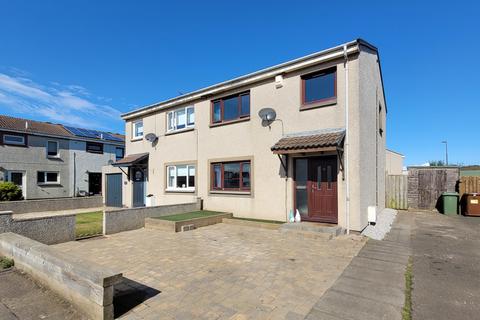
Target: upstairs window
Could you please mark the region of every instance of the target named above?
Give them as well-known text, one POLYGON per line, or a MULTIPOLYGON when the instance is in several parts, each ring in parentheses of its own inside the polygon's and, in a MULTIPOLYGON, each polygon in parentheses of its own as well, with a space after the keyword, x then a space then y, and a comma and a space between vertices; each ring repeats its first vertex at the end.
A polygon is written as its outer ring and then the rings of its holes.
POLYGON ((143 120, 139 120, 134 122, 132 127, 133 131, 132 133, 133 139, 139 139, 143 138, 143 120))
POLYGON ((26 144, 25 136, 21 135, 9 134, 4 134, 3 137, 3 143, 9 145, 14 145, 25 146, 26 144))
POLYGON ((336 100, 336 68, 333 68, 302 76, 302 105, 306 105, 325 102, 330 102, 336 100))
POLYGON ((167 113, 167 132, 172 132, 194 127, 195 121, 194 107, 192 106, 182 108, 173 110, 167 113))
POLYGON ((117 161, 123 158, 124 158, 124 148, 118 147, 117 146, 115 151, 116 155, 116 159, 117 161))
POLYGON ((244 118, 248 118, 250 115, 250 94, 251 93, 247 92, 242 93, 226 97, 216 100, 212 101, 212 123, 219 123, 228 122, 244 118))
POLYGON ((37 183, 40 184, 58 184, 59 182, 59 176, 58 172, 54 172, 38 171, 37 174, 37 183))
POLYGON ((167 191, 195 191, 195 165, 176 165, 174 166, 167 166, 167 191))
POLYGON ((103 144, 100 143, 88 142, 86 144, 86 151, 90 153, 104 154, 103 153, 103 144))
POLYGON ((211 182, 212 190, 233 191, 250 191, 251 186, 250 165, 250 161, 241 161, 237 162, 232 162, 212 163, 212 171, 211 182))
POLYGON ((59 155, 59 151, 58 142, 56 141, 47 141, 47 157, 58 157, 59 155))

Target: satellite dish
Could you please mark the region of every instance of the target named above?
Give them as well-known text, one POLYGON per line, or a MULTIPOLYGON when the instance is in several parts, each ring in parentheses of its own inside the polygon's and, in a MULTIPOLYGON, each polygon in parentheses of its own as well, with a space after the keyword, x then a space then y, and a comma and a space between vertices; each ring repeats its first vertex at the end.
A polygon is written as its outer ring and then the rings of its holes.
POLYGON ((276 113, 274 109, 270 108, 262 108, 259 112, 258 114, 262 121, 262 126, 266 127, 267 126, 271 125, 271 123, 275 121, 276 117, 276 113))
POLYGON ((152 143, 156 141, 157 140, 157 136, 153 133, 149 133, 145 135, 145 139, 150 142, 152 143))

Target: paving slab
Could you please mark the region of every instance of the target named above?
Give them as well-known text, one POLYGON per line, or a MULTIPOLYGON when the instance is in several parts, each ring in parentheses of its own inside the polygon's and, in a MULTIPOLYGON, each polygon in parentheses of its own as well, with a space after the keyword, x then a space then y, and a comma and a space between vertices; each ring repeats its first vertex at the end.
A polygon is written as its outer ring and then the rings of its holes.
POLYGON ((310 320, 319 319, 367 320, 386 319, 402 319, 402 310, 405 299, 405 272, 409 257, 410 231, 413 224, 412 216, 405 215, 405 213, 399 213, 390 232, 383 241, 369 240, 358 254, 345 269, 342 274, 330 288, 317 302, 309 313, 306 318, 310 320))
POLYGON ((416 225, 412 239, 412 246, 414 251, 413 262, 413 271, 414 275, 413 284, 413 319, 466 319, 480 319, 480 217, 446 216, 440 214, 420 213, 415 213, 416 225))
MULTIPOLYGON (((159 230, 142 229, 118 233, 101 239, 72 242, 55 245, 61 251, 91 259, 98 263, 120 271, 133 283, 128 286, 119 286, 115 291, 128 298, 128 287, 138 288, 141 293, 147 289, 156 293, 138 299, 131 306, 126 306, 118 316, 123 319, 303 319, 317 301, 334 282, 365 243, 365 238, 357 235, 341 235, 332 239, 293 237, 287 236, 279 231, 221 223, 178 234, 159 230)), ((132 298, 116 301, 123 305, 132 298)), ((114 303, 116 311, 118 305, 114 303)))

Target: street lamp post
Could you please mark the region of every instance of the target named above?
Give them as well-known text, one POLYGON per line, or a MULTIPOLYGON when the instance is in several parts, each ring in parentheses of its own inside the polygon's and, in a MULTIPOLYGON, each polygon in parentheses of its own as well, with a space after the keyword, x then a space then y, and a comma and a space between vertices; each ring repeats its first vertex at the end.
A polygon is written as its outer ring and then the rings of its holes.
POLYGON ((445 162, 448 167, 448 143, 446 140, 441 142, 444 144, 445 144, 445 160, 446 160, 445 162))

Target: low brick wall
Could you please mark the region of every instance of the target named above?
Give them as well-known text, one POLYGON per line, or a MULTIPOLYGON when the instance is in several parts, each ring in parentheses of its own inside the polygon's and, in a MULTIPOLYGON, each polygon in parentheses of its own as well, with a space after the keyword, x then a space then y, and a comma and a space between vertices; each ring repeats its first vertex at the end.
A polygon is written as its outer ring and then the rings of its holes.
POLYGON ((36 212, 57 211, 87 208, 92 208, 103 207, 103 196, 94 196, 90 197, 64 198, 33 200, 9 201, 0 201, 0 211, 12 211, 17 214, 36 212))
POLYGON ((55 244, 75 240, 75 214, 38 217, 25 219, 12 217, 12 211, 5 211, 0 213, 0 233, 9 232, 16 233, 35 240, 45 244, 55 244))
POLYGON ((85 260, 62 253, 54 248, 14 233, 2 233, 0 237, 0 254, 12 258, 15 263, 15 267, 25 272, 44 286, 55 292, 74 305, 91 319, 114 319, 113 299, 114 293, 114 285, 122 281, 122 274, 109 269, 90 261, 85 260))
POLYGON ((145 218, 154 217, 159 217, 169 215, 189 212, 196 211, 201 209, 201 199, 197 199, 197 202, 180 204, 146 207, 110 210, 105 210, 103 218, 103 230, 105 235, 141 228, 145 226, 145 218))

